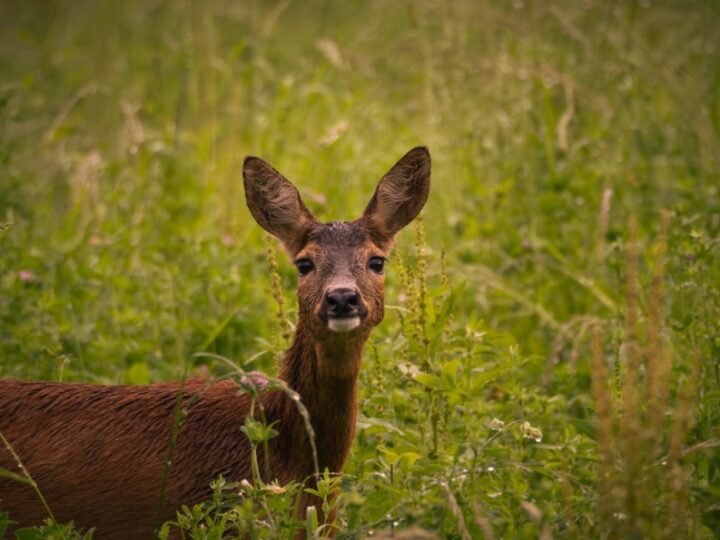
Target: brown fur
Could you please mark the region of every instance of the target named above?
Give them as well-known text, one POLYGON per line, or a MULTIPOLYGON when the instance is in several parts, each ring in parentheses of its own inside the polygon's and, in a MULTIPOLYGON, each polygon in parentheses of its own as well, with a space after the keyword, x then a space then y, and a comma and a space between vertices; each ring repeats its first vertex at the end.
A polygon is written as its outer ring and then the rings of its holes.
MULTIPOLYGON (((311 416, 321 470, 341 471, 350 448, 355 430, 356 386, 363 346, 373 327, 383 319, 383 276, 367 268, 370 257, 387 257, 395 233, 415 217, 428 198, 430 159, 426 149, 413 149, 382 179, 364 215, 354 222, 320 224, 306 208, 295 188, 280 173, 258 158, 246 158, 244 172, 247 203, 258 223, 281 240, 292 257, 312 260, 316 269, 298 279, 299 318, 293 343, 285 355, 281 378, 300 395, 311 416), (331 332, 322 311, 328 291, 338 287, 357 289, 362 317, 359 327, 344 333, 331 332)), ((5 380, 0 382, 0 430, 14 447, 60 522, 73 521, 82 528, 97 527, 97 539, 149 539, 158 523, 161 487, 180 384, 168 383, 139 386, 105 386, 5 380)), ((190 412, 181 424, 166 486, 162 520, 172 519, 181 504, 193 504, 210 496, 208 484, 219 475, 231 480, 250 479, 249 444, 239 428, 249 409, 249 395, 237 396, 238 386, 229 380, 215 383, 193 380, 184 384, 183 399, 190 412)), ((284 393, 272 392, 261 396, 268 423, 277 421, 278 436, 270 441, 268 480, 305 482, 314 472, 311 445, 295 404, 284 393)), ((23 525, 39 524, 46 514, 34 491, 21 484, 0 477, 0 506, 23 525)), ((0 467, 12 470, 17 467, 8 451, 0 447, 0 467)), ((300 509, 317 502, 306 496, 300 509)))

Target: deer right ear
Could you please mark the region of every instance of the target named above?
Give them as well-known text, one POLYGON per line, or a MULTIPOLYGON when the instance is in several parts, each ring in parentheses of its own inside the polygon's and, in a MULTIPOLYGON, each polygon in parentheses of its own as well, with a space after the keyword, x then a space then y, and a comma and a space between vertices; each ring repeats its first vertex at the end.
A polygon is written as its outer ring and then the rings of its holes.
POLYGON ((292 183, 271 166, 260 158, 249 156, 244 160, 243 175, 247 205, 258 224, 281 241, 289 253, 294 256, 302 247, 308 232, 317 221, 301 200, 299 193, 292 183))
POLYGON ((431 159, 426 147, 416 147, 402 157, 381 180, 361 219, 370 225, 371 229, 377 233, 385 241, 391 241, 394 235, 414 219, 422 209, 426 202, 429 195, 430 187, 431 159))

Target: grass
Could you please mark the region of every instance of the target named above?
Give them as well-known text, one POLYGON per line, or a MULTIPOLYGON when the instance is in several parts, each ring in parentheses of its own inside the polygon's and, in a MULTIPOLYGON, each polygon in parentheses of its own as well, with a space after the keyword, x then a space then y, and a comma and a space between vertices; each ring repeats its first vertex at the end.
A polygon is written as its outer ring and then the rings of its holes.
MULTIPOLYGON (((294 316, 294 271, 284 255, 267 253, 267 241, 245 208, 240 175, 245 154, 262 155, 296 183, 314 213, 325 220, 353 218, 362 210, 381 174, 410 147, 427 144, 433 155, 433 190, 420 227, 403 233, 388 269, 387 318, 368 343, 361 378, 361 413, 353 451, 340 482, 339 535, 350 538, 425 530, 445 538, 716 538, 720 527, 720 329, 719 193, 720 119, 719 5, 714 2, 439 2, 227 2, 132 2, 0 2, 0 376, 105 383, 143 383, 181 378, 183 373, 225 375, 231 370, 213 354, 272 374, 294 316)), ((219 484, 213 519, 249 524, 253 512, 219 484)), ((246 500, 268 496, 273 512, 288 507, 290 496, 253 485, 246 500)), ((188 532, 200 518, 189 508, 188 532)))

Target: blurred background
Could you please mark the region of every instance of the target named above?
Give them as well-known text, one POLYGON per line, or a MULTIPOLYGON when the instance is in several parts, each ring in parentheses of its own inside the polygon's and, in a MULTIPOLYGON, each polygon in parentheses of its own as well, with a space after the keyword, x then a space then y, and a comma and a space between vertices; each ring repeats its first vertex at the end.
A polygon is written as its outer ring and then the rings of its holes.
MULTIPOLYGON (((128 1, 0 1, 0 376, 114 383, 142 383, 176 378, 187 369, 222 373, 222 366, 191 355, 204 350, 274 372, 273 359, 294 319, 294 270, 283 253, 277 255, 287 321, 277 320, 266 251, 269 242, 246 210, 241 180, 242 159, 249 154, 264 157, 296 184, 310 209, 322 220, 352 219, 360 214, 380 177, 413 145, 428 145, 433 157, 433 188, 420 229, 403 232, 388 271, 388 319, 374 335, 363 381, 388 393, 369 397, 362 414, 397 424, 403 390, 392 387, 414 371, 397 371, 398 358, 412 350, 407 314, 417 308, 403 284, 419 279, 439 305, 454 288, 450 338, 470 378, 490 360, 508 368, 506 383, 484 384, 476 397, 481 423, 496 402, 538 409, 536 420, 566 442, 573 438, 592 456, 591 327, 602 327, 604 363, 620 389, 623 342, 627 339, 626 250, 634 226, 639 253, 639 320, 651 317, 653 269, 662 261, 664 296, 655 327, 674 356, 673 381, 694 380, 692 443, 717 440, 720 363, 718 232, 720 228, 720 3, 712 1, 378 1, 128 1)), ((696 529, 707 535, 720 522, 717 487, 719 460, 709 449, 692 469, 696 529)), ((520 538, 523 524, 506 516, 525 516, 530 537, 546 529, 515 501, 496 515, 491 499, 484 499, 496 530, 520 538)), ((360 435, 351 472, 374 459, 377 434, 360 435)), ((590 513, 592 479, 577 491, 590 513)), ((563 518, 592 532, 591 518, 563 518)), ((428 364, 440 373, 450 360, 436 356, 428 364)), ((547 516, 562 515, 560 496, 555 509, 542 507, 547 516)), ((501 483, 509 498, 522 494, 501 483)), ((556 523, 549 530, 571 533, 556 523)))

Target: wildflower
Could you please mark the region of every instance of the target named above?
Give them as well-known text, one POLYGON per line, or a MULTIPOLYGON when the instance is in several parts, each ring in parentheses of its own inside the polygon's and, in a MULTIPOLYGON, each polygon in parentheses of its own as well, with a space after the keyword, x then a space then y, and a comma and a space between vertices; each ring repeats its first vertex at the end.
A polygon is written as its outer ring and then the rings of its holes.
POLYGON ((490 429, 494 431, 501 431, 505 426, 505 422, 497 418, 493 418, 490 422, 490 429))
POLYGON ((521 431, 524 437, 533 440, 538 443, 542 441, 543 435, 541 430, 537 428, 532 426, 529 422, 524 422, 521 426, 521 431))
POLYGON ((261 390, 267 386, 269 382, 268 378, 263 374, 257 371, 252 371, 241 377, 240 384, 245 387, 251 389, 257 389, 261 390))
POLYGON ((20 280, 27 283, 27 282, 31 282, 35 280, 35 276, 33 272, 29 270, 20 270, 18 274, 20 280))
POLYGON ((285 493, 287 491, 286 488, 281 486, 276 483, 272 483, 265 486, 265 490, 273 494, 277 495, 285 493))
POLYGON ((254 490, 254 486, 246 479, 242 479, 240 483, 240 486, 246 491, 250 491, 254 490))

